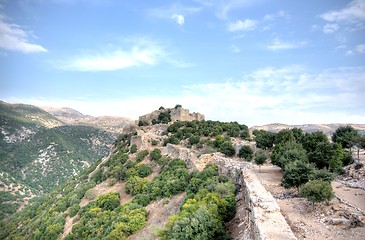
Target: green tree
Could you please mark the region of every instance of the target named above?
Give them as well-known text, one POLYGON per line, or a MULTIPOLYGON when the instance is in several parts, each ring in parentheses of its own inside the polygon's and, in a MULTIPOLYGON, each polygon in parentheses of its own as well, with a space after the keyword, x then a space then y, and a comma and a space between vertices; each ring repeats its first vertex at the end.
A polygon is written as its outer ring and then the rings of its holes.
POLYGON ((267 158, 267 156, 265 152, 263 151, 257 151, 255 154, 255 159, 254 159, 256 164, 259 166, 259 172, 261 168, 261 164, 262 166, 265 162, 267 158))
POLYGON ((337 165, 336 163, 338 159, 337 150, 337 144, 335 144, 327 142, 321 142, 319 143, 318 143, 314 151, 308 153, 308 156, 309 162, 314 163, 316 167, 320 169, 325 168, 329 168, 332 163, 333 167, 337 165))
POLYGON ((235 153, 235 149, 230 141, 224 141, 221 145, 219 149, 220 152, 228 156, 233 156, 235 153))
POLYGON ((356 139, 358 135, 358 131, 356 130, 351 126, 348 125, 344 127, 340 127, 333 133, 332 138, 332 140, 333 142, 341 144, 342 147, 345 148, 350 148, 354 145, 355 139, 356 139))
POLYGON ((256 145, 257 147, 265 150, 265 149, 272 148, 273 145, 275 140, 275 133, 263 130, 254 130, 253 133, 255 136, 254 140, 256 141, 256 145))
POLYGON ((322 132, 314 132, 312 133, 306 133, 303 137, 301 142, 303 146, 303 147, 307 152, 308 153, 315 151, 316 148, 319 143, 327 143, 329 142, 327 136, 322 132))
POLYGON ((308 160, 306 152, 303 148, 301 144, 297 143, 294 141, 289 141, 287 142, 283 142, 275 146, 271 156, 272 163, 284 169, 286 164, 292 162, 296 161, 300 161, 307 162, 308 160))
POLYGON ((299 161, 295 161, 295 162, 288 163, 285 167, 283 175, 282 184, 285 188, 289 188, 294 187, 298 188, 302 185, 309 181, 311 176, 314 169, 314 167, 310 164, 303 162, 299 161))
POLYGON ((253 158, 253 151, 250 146, 245 145, 241 147, 238 154, 238 157, 243 158, 249 161, 251 161, 253 158))
POLYGON ((360 157, 360 153, 359 155, 360 149, 365 149, 365 135, 362 135, 358 134, 354 139, 354 144, 356 145, 357 149, 357 159, 361 158, 360 157))
POLYGON ((275 136, 275 144, 278 145, 276 144, 284 143, 290 141, 296 141, 295 136, 294 138, 294 133, 289 129, 282 129, 284 130, 280 130, 275 136))
POLYGON ((330 182, 334 180, 335 175, 327 170, 323 169, 314 169, 312 172, 311 177, 310 175, 310 180, 321 180, 330 182))
POLYGON ((174 108, 177 109, 178 108, 182 108, 182 105, 178 104, 176 104, 174 108))
POLYGON ((323 201, 329 202, 333 197, 334 196, 331 184, 330 182, 321 180, 312 180, 314 181, 307 182, 300 190, 300 195, 308 199, 309 201, 314 202, 325 202, 323 201))
POLYGON ((158 118, 157 123, 161 123, 166 124, 170 122, 171 122, 171 117, 170 113, 166 112, 160 112, 158 116, 158 118))

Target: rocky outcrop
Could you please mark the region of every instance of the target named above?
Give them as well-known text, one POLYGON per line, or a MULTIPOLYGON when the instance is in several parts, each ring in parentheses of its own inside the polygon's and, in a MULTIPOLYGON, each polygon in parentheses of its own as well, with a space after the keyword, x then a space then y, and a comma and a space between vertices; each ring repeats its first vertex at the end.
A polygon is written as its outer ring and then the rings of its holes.
POLYGON ((193 112, 192 114, 188 109, 180 108, 182 107, 178 107, 176 108, 172 108, 162 109, 156 110, 148 114, 139 117, 138 123, 140 123, 143 125, 148 124, 146 125, 151 125, 153 120, 157 120, 160 113, 164 113, 166 112, 170 114, 172 123, 173 122, 180 121, 192 121, 196 120, 200 121, 205 120, 205 118, 203 114, 193 112))
POLYGON ((179 158, 184 160, 190 170, 191 168, 192 170, 197 169, 196 164, 196 163, 198 159, 196 153, 194 152, 190 149, 174 145, 170 144, 167 144, 162 150, 162 154, 169 157, 174 158, 179 158))

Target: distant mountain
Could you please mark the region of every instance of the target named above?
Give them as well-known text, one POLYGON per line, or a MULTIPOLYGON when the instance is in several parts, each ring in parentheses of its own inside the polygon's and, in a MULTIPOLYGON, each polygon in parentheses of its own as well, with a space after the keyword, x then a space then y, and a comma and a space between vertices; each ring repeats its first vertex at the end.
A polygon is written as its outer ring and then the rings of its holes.
POLYGON ((44 110, 53 115, 57 117, 61 117, 76 118, 84 117, 86 115, 84 115, 78 111, 71 108, 63 108, 45 107, 40 107, 44 110))
POLYGON ((81 113, 76 110, 69 108, 61 108, 45 107, 41 108, 56 117, 64 123, 68 125, 82 125, 91 126, 102 129, 109 132, 121 133, 124 127, 127 125, 133 124, 134 122, 133 120, 128 118, 122 117, 106 116, 96 117, 85 115, 81 113))
POLYGON ((75 110, 69 108, 55 109, 50 110, 52 114, 40 108, 31 105, 19 104, 9 104, 0 100, 0 162, 1 166, 0 175, 0 218, 13 212, 32 197, 41 193, 50 191, 92 164, 108 152, 112 143, 116 140, 118 133, 129 122, 123 118, 94 118, 90 116, 86 116, 75 110))
POLYGON ((344 126, 349 125, 358 130, 365 132, 365 124, 313 124, 295 125, 291 125, 276 123, 272 124, 270 124, 259 126, 254 126, 249 129, 254 130, 254 129, 270 131, 274 132, 278 132, 283 129, 299 128, 308 133, 313 132, 320 131, 326 134, 327 135, 332 135, 340 126, 344 126))

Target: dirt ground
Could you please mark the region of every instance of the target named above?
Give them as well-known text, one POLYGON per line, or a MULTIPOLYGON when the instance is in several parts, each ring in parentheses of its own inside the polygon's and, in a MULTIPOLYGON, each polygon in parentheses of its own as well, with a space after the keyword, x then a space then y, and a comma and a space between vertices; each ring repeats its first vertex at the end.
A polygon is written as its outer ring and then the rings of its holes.
POLYGON ((305 199, 298 197, 295 190, 287 190, 280 186, 282 175, 281 169, 275 166, 267 164, 261 167, 260 172, 258 167, 255 168, 255 171, 263 185, 276 199, 281 209, 282 213, 298 239, 313 239, 320 240, 324 239, 355 240, 365 239, 365 227, 351 227, 349 220, 345 217, 353 214, 357 216, 364 222, 365 218, 364 214, 365 210, 365 191, 361 189, 348 187, 338 182, 332 182, 334 193, 342 199, 352 205, 345 204, 335 197, 328 206, 324 204, 314 206, 305 199))

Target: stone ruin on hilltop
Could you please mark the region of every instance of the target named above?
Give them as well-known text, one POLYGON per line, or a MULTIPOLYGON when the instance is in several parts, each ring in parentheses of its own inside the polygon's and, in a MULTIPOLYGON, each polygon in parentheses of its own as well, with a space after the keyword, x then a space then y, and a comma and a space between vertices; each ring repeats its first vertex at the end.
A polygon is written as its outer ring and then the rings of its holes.
POLYGON ((183 121, 192 121, 196 120, 201 121, 205 120, 205 116, 203 114, 194 112, 192 113, 187 109, 177 106, 179 107, 171 108, 166 108, 160 107, 160 109, 139 117, 138 124, 139 125, 153 125, 154 123, 158 123, 159 117, 162 114, 169 114, 171 118, 170 122, 183 121))

